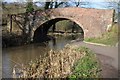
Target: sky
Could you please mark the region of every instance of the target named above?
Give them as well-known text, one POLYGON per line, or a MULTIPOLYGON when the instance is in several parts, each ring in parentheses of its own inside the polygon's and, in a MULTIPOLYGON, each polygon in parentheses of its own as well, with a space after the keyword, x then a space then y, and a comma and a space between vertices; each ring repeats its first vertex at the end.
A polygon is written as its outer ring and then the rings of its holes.
MULTIPOLYGON (((115 2, 116 3, 116 2, 119 2, 120 0, 68 0, 68 1, 72 1, 71 3, 71 5, 73 4, 73 1, 80 1, 80 2, 89 2, 89 5, 81 5, 80 7, 84 7, 84 8, 97 8, 97 9, 115 9, 116 11, 118 11, 118 5, 117 4, 113 4, 111 3, 110 5, 109 3, 106 2, 115 2)), ((25 2, 26 0, 4 0, 4 2, 8 2, 9 3, 9 2, 25 2)), ((41 1, 41 2, 45 2, 46 0, 33 0, 34 2, 38 2, 39 1, 40 2, 41 1)), ((61 2, 62 0, 60 0, 61 2)), ((65 0, 63 0, 64 2, 65 0)), ((48 1, 48 0, 47 0, 48 1)), ((57 0, 58 1, 58 0, 57 0)), ((67 1, 67 0, 66 0, 67 1)))
MULTIPOLYGON (((72 0, 77 2, 77 1, 82 1, 82 2, 119 2, 120 0, 72 0)), ((6 2, 25 2, 26 0, 2 0, 6 2)), ((39 2, 51 1, 51 0, 33 0, 34 2, 39 1, 39 2)), ((61 0, 61 1, 69 1, 69 0, 61 0)), ((56 0, 53 0, 53 1, 56 1, 56 0)), ((57 0, 58 1, 58 0, 57 0)))

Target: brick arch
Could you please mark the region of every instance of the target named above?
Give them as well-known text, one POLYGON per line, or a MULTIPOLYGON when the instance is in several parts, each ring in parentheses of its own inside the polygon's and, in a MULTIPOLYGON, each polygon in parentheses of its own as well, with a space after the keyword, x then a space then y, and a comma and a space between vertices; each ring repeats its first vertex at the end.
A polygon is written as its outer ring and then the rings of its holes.
POLYGON ((82 8, 71 7, 67 8, 62 8, 50 9, 42 12, 38 11, 36 14, 37 19, 36 20, 35 22, 37 22, 35 23, 39 25, 35 27, 37 28, 34 28, 34 32, 39 26, 40 25, 46 22, 47 21, 58 18, 65 18, 75 22, 76 23, 82 28, 84 32, 84 36, 85 38, 92 37, 96 37, 100 36, 106 31, 106 27, 109 25, 112 25, 113 18, 113 14, 114 10, 110 10, 98 9, 90 9, 82 8), (45 19, 46 17, 47 15, 47 19, 45 19))
POLYGON ((43 23, 39 25, 39 27, 35 28, 35 30, 40 27, 41 25, 45 24, 45 23, 50 21, 53 20, 54 20, 57 22, 64 20, 69 20, 76 23, 78 25, 80 26, 78 27, 81 27, 84 33, 84 28, 85 28, 81 23, 74 19, 66 17, 57 17, 55 18, 51 18, 51 19, 46 21, 43 23), (56 21, 56 19, 60 19, 58 20, 56 21))
MULTIPOLYGON (((30 25, 33 26, 32 34, 34 34, 35 30, 41 25, 45 23, 47 21, 58 18, 65 18, 75 22, 76 23, 81 26, 84 31, 84 36, 85 38, 92 37, 96 37, 103 36, 101 35, 107 31, 107 26, 108 28, 111 24, 112 26, 113 21, 114 11, 113 9, 93 9, 83 8, 73 7, 70 7, 66 8, 60 8, 50 9, 43 11, 39 11, 41 10, 36 11, 31 14, 28 15, 29 19, 26 26, 27 28, 29 24, 30 25), (34 21, 34 26, 33 24, 34 21)), ((18 14, 19 17, 14 16, 12 16, 16 18, 14 19, 18 21, 17 23, 19 23, 21 20, 21 23, 25 23, 23 22, 24 20, 25 14, 21 14, 21 15, 18 14)))
MULTIPOLYGON (((76 23, 77 24, 81 27, 84 33, 85 33, 84 29, 85 31, 85 27, 78 21, 74 18, 69 17, 65 16, 62 16, 58 17, 60 16, 56 16, 54 17, 50 17, 49 19, 39 23, 38 21, 37 24, 38 24, 37 27, 34 28, 33 33, 38 29, 39 27, 40 29, 40 26, 45 24, 47 22, 53 20, 59 19, 65 20, 69 20, 76 23)), ((58 20, 60 21, 62 20, 58 20)), ((58 21, 57 20, 57 22, 58 22, 58 21)), ((33 34, 33 35, 34 35, 35 34, 33 34)))
MULTIPOLYGON (((42 25, 47 22, 53 20, 59 19, 65 20, 69 20, 76 23, 77 24, 84 30, 85 26, 84 28, 83 26, 80 22, 73 18, 69 17, 61 16, 63 17, 52 17, 47 20, 43 21, 42 23, 40 22, 41 23, 37 22, 37 25, 38 23, 37 27, 34 28, 34 31, 42 25)), ((60 20, 60 21, 61 21, 62 20, 60 20)))
POLYGON ((45 40, 41 39, 45 36, 43 35, 47 35, 48 31, 52 25, 60 21, 65 20, 69 20, 76 23, 82 30, 83 32, 83 39, 84 37, 84 27, 80 25, 82 24, 78 24, 77 21, 72 20, 74 19, 62 18, 53 18, 50 20, 46 21, 40 25, 40 26, 35 29, 33 36, 33 41, 38 42, 39 42, 40 37, 42 42, 43 41, 45 40), (38 40, 38 38, 39 38, 39 39, 38 40))

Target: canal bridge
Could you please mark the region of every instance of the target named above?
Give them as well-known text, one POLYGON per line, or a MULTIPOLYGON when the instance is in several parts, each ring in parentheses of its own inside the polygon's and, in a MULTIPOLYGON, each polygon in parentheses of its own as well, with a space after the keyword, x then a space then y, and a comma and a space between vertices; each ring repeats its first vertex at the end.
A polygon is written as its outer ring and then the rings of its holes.
MULTIPOLYGON (((68 8, 60 8, 50 9, 43 11, 39 10, 35 11, 31 14, 28 14, 28 19, 26 24, 31 25, 32 25, 33 29, 32 30, 32 37, 36 37, 37 38, 41 36, 41 34, 47 34, 49 28, 54 24, 59 21, 66 20, 70 20, 74 22, 80 26, 83 30, 84 34, 84 38, 92 37, 96 37, 100 36, 107 31, 107 29, 111 24, 112 26, 113 20, 114 10, 112 9, 106 10, 108 9, 94 9, 82 8, 74 7, 70 7, 68 8)), ((21 20, 22 22, 25 17, 25 15, 24 13, 22 14, 12 15, 11 18, 15 20, 17 24, 21 24, 20 23, 21 20), (22 17, 23 15, 24 17, 22 17)), ((24 26, 24 23, 23 24, 24 26)))

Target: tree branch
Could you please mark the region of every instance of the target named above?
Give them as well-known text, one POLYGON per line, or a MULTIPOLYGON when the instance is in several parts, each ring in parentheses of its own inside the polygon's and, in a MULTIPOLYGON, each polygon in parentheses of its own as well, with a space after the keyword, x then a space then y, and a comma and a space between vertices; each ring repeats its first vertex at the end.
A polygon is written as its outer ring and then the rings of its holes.
POLYGON ((16 20, 16 17, 14 15, 13 19, 14 23, 15 21, 16 23, 21 30, 23 30, 22 26, 21 28, 22 24, 22 23, 16 20))

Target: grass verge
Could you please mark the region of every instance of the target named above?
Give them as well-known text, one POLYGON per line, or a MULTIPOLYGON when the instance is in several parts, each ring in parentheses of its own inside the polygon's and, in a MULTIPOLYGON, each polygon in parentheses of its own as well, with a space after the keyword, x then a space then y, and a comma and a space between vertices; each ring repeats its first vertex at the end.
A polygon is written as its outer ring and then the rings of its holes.
POLYGON ((109 32, 107 32, 104 34, 103 35, 103 36, 96 38, 85 38, 84 41, 89 42, 98 43, 106 45, 115 46, 116 44, 117 42, 118 44, 118 25, 116 24, 114 24, 111 28, 109 32))
POLYGON ((90 78, 95 78, 99 78, 100 74, 99 75, 100 71, 100 67, 95 55, 91 50, 85 47, 81 47, 75 50, 81 51, 86 53, 84 57, 78 60, 74 65, 72 69, 72 75, 69 76, 69 79, 71 80, 72 78, 72 80, 77 78, 81 78, 85 80, 87 80, 87 78, 89 78, 88 80, 90 80, 90 78))

